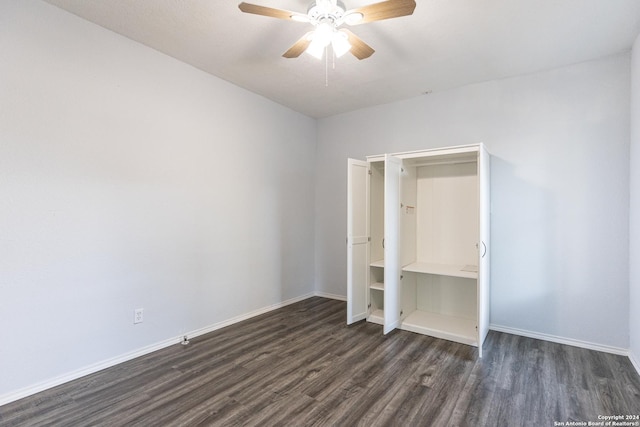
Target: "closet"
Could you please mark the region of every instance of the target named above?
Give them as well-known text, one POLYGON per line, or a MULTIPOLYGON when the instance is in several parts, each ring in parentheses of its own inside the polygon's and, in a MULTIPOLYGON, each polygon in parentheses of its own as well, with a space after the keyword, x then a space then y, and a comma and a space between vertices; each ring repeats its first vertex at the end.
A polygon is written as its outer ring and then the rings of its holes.
POLYGON ((347 324, 362 320, 382 325, 385 334, 397 328, 479 347, 479 357, 489 326, 489 304, 490 264, 489 260, 490 194, 490 158, 483 144, 370 156, 364 161, 348 159, 348 225, 347 229, 348 267, 347 324))

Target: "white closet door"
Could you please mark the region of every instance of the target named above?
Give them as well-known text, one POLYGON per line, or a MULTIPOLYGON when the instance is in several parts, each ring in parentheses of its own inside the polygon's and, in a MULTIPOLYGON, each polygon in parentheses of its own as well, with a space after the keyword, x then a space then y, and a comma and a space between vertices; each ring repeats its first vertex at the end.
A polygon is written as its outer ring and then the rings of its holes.
POLYGON ((368 302, 367 294, 368 290, 369 250, 368 234, 369 226, 369 211, 368 206, 369 189, 368 162, 348 159, 347 223, 347 254, 348 262, 347 269, 348 273, 347 284, 347 325, 366 318, 368 302))
POLYGON ((480 146, 479 150, 478 167, 479 203, 479 221, 478 270, 478 340, 479 356, 482 357, 482 345, 489 331, 490 313, 490 157, 484 147, 480 146))
POLYGON ((400 261, 400 179, 402 164, 402 160, 393 156, 385 155, 384 192, 384 281, 385 285, 384 298, 384 324, 383 333, 387 334, 400 325, 401 317, 401 311, 400 298, 401 294, 400 283, 401 268, 400 261))

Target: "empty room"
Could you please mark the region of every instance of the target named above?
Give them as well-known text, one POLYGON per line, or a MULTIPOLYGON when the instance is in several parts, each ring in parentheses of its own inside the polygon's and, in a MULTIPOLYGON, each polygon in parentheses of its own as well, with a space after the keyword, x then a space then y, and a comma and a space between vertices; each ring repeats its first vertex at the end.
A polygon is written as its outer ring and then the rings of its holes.
POLYGON ((640 426, 640 1, 634 0, 170 0, 0 0, 0 426, 640 426))

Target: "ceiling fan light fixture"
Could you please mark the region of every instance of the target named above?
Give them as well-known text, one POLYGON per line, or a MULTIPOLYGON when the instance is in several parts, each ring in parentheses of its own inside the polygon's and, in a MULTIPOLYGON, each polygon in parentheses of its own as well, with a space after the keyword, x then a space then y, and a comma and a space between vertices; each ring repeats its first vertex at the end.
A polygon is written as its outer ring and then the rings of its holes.
POLYGON ((330 23, 323 22, 318 24, 315 30, 311 35, 311 42, 306 50, 306 52, 320 60, 324 53, 326 47, 332 42, 333 34, 335 30, 330 23))
POLYGON ((318 59, 322 59, 326 46, 326 45, 322 43, 318 40, 317 39, 313 39, 309 45, 305 52, 318 59))
POLYGON ((339 31, 335 31, 332 37, 331 43, 334 53, 338 58, 342 56, 351 50, 351 44, 349 43, 347 34, 339 31))
POLYGON ((316 40, 324 46, 328 45, 332 42, 333 36, 336 31, 334 27, 331 23, 327 22, 322 22, 318 24, 313 34, 313 41, 317 41, 316 40))
POLYGON ((327 47, 330 43, 336 57, 340 57, 351 50, 351 46, 347 34, 337 30, 329 23, 324 22, 319 24, 314 32, 310 34, 310 43, 306 50, 306 52, 318 59, 322 58, 327 47))

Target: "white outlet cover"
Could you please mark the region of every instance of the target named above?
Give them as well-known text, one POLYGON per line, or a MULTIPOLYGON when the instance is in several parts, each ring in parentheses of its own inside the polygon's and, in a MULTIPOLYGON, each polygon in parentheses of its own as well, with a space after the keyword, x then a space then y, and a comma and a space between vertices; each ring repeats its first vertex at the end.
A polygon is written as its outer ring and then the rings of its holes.
POLYGON ((140 308, 134 310, 134 324, 141 323, 143 322, 143 317, 144 309, 140 308))

